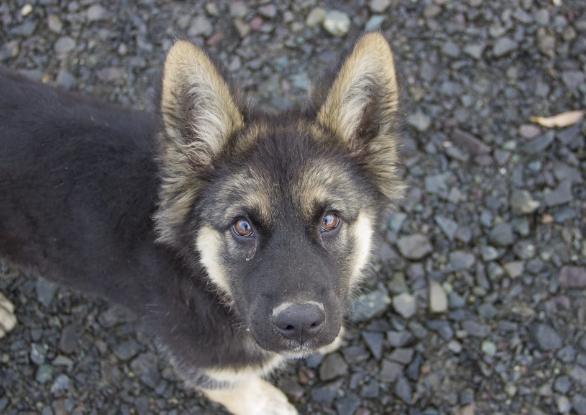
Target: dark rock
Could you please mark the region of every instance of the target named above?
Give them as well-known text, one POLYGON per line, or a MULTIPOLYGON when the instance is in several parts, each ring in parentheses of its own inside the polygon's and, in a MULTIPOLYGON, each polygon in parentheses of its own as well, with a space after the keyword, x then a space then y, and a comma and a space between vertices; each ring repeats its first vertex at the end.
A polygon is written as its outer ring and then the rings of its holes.
POLYGON ((511 39, 504 37, 498 39, 495 43, 493 47, 493 52, 494 56, 498 58, 506 55, 510 53, 518 48, 518 43, 511 39))
POLYGON ((528 142, 519 148, 520 152, 528 154, 535 154, 543 152, 547 148, 549 147, 554 140, 555 136, 554 131, 550 131, 528 142))
POLYGON ((491 231, 489 235, 489 239, 495 246, 505 247, 513 244, 514 240, 512 225, 509 223, 502 223, 495 226, 491 231))
POLYGON ((367 345, 376 359, 379 360, 381 359, 382 351, 383 340, 384 336, 382 333, 370 332, 363 332, 362 335, 367 345))
POLYGON ((562 345, 562 339, 558 333, 550 326, 546 324, 540 323, 535 323, 529 327, 529 335, 531 339, 540 350, 543 351, 558 350, 562 345))
POLYGON ((475 258, 473 254, 465 251, 454 251, 450 253, 448 263, 446 267, 446 272, 453 272, 463 270, 468 270, 472 268, 475 262, 475 258))
POLYGON ((341 355, 338 353, 334 353, 325 357, 324 361, 322 363, 319 368, 319 376, 322 381, 326 381, 334 379, 337 377, 346 375, 348 372, 348 366, 341 355))
POLYGON ((571 363, 575 361, 576 355, 576 351, 575 349, 572 345, 568 345, 559 350, 556 354, 557 358, 564 363, 571 363))
POLYGON ((117 345, 113 348, 113 351, 116 356, 123 361, 127 361, 131 359, 135 356, 142 350, 142 346, 140 346, 137 342, 133 340, 128 341, 124 342, 117 345))
POLYGON ((414 350, 410 348, 396 348, 391 354, 386 357, 390 360, 396 362, 400 364, 405 365, 411 362, 413 358, 414 350))
POLYGON ((458 228, 458 224, 456 222, 449 218, 438 215, 434 217, 435 221, 443 232, 448 238, 449 240, 453 240, 455 235, 458 228))
POLYGON ((484 142, 473 135, 465 131, 459 129, 455 129, 452 134, 451 137, 452 142, 459 147, 462 148, 471 155, 474 156, 490 153, 491 147, 484 143, 484 142))
POLYGON ((586 398, 580 394, 576 394, 573 398, 572 402, 572 406, 575 412, 579 415, 586 415, 586 398))
POLYGON ((444 340, 448 340, 453 339, 454 333, 449 322, 445 321, 438 320, 426 321, 426 326, 430 329, 437 332, 444 340))
POLYGON ((561 270, 559 277, 559 285, 561 288, 578 289, 586 289, 586 268, 574 266, 564 266, 561 270))
POLYGON ((558 187, 554 190, 546 193, 544 193, 543 200, 544 204, 549 207, 564 204, 569 202, 573 200, 572 189, 572 183, 569 181, 565 181, 560 183, 558 187))
POLYGON ((322 387, 312 388, 311 393, 313 400, 319 403, 328 404, 332 403, 336 394, 344 381, 343 379, 328 383, 322 387))
POLYGON ((79 335, 82 328, 80 324, 76 323, 72 324, 64 327, 62 331, 60 340, 59 345, 59 349, 65 353, 68 354, 72 353, 76 348, 79 335))
POLYGON ((379 394, 379 384, 377 380, 376 379, 372 379, 372 380, 364 385, 361 391, 361 397, 364 398, 378 398, 379 394))
POLYGON ((353 415, 358 407, 360 406, 361 401, 359 397, 354 394, 350 394, 350 395, 337 399, 335 403, 338 415, 353 415))
POLYGON ((489 335, 491 331, 490 325, 483 324, 473 320, 467 320, 462 323, 462 328, 470 335, 476 337, 483 338, 489 335))
POLYGON ((423 362, 423 358, 420 353, 416 353, 412 361, 407 367, 405 371, 406 376, 411 380, 415 382, 417 382, 419 377, 420 369, 421 366, 423 362))
POLYGON ((387 340, 391 346, 396 348, 399 347, 403 347, 411 345, 414 341, 413 335, 409 331, 403 330, 405 331, 387 331, 386 336, 387 336, 387 340))
POLYGON ((305 392, 304 388, 298 383, 295 377, 291 376, 287 377, 283 377, 279 378, 278 383, 278 387, 287 395, 289 399, 293 401, 297 401, 301 399, 305 392))
POLYGON ((379 374, 379 379, 383 382, 387 382, 391 383, 396 381, 400 377, 402 376, 403 372, 403 366, 394 362, 387 360, 383 360, 382 368, 379 374))
POLYGON ((41 365, 45 362, 46 354, 47 353, 46 348, 41 345, 34 343, 31 346, 30 358, 33 363, 37 365, 41 365))
POLYGON ((161 377, 157 366, 158 360, 154 354, 150 353, 145 353, 140 355, 131 362, 131 367, 133 371, 140 379, 144 384, 154 389, 160 381, 161 377))
POLYGON ((405 258, 412 259, 420 259, 431 253, 433 251, 433 247, 426 236, 422 234, 414 234, 399 238, 397 245, 400 252, 405 258))
POLYGON ((409 381, 404 377, 400 377, 395 386, 395 395, 407 404, 412 405, 412 387, 409 381))
POLYGON ((572 385, 572 383, 569 377, 564 375, 556 378, 553 387, 554 390, 559 393, 564 394, 568 393, 572 385))
POLYGON ((35 375, 35 378, 38 382, 43 384, 51 380, 53 375, 53 371, 54 369, 52 365, 48 364, 43 364, 38 367, 38 368, 35 375))

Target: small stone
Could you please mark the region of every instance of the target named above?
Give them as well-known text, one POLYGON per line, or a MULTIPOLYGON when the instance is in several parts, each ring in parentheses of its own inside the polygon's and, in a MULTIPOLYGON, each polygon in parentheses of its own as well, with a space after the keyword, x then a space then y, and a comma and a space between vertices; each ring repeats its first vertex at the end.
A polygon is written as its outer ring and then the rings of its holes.
POLYGON ((396 381, 403 373, 403 366, 396 363, 388 360, 384 360, 382 366, 381 370, 379 373, 379 379, 383 382, 387 382, 391 383, 396 381))
POLYGON ((489 235, 489 240, 497 246, 501 247, 505 247, 513 244, 514 238, 512 227, 511 223, 501 223, 492 229, 489 235))
POLYGON ((565 414, 569 412, 571 408, 571 404, 569 400, 566 396, 557 396, 556 399, 556 403, 557 409, 559 414, 565 414))
POLYGON ((449 258, 448 263, 446 267, 446 272, 452 272, 471 269, 475 262, 475 256, 469 252, 463 251, 454 251, 449 253, 449 258))
POLYGON ((264 6, 261 6, 258 10, 261 15, 265 17, 270 19, 276 17, 277 13, 277 9, 275 5, 273 4, 268 4, 264 6))
POLYGON ((583 386, 586 386, 586 369, 578 365, 575 365, 568 373, 571 378, 576 382, 583 386))
POLYGON ((77 83, 77 82, 74 76, 70 73, 64 69, 60 69, 57 75, 56 79, 56 83, 60 86, 66 89, 74 89, 77 83))
POLYGON ((61 374, 57 376, 57 377, 54 381, 50 389, 51 393, 55 395, 55 394, 59 394, 65 391, 69 390, 69 389, 71 385, 71 380, 68 376, 64 374, 61 374))
POLYGON ((316 388, 312 388, 311 392, 311 396, 313 400, 319 403, 326 404, 331 404, 341 387, 344 380, 340 378, 340 380, 327 383, 327 384, 321 387, 316 388))
POLYGON ((289 76, 289 78, 293 87, 303 90, 308 90, 310 85, 310 82, 309 77, 306 71, 303 71, 289 76))
POLYGON ((504 37, 498 39, 495 43, 493 47, 493 53, 496 58, 502 57, 510 53, 518 48, 518 43, 508 38, 504 37))
POLYGON ((460 54, 461 53, 460 48, 457 44, 451 41, 446 41, 448 42, 444 43, 441 49, 442 53, 447 56, 451 58, 458 58, 460 54))
POLYGON ((369 4, 370 10, 374 13, 383 13, 391 4, 391 0, 371 0, 369 4))
POLYGON ((437 332, 439 336, 446 340, 450 340, 453 338, 454 334, 449 322, 445 321, 434 320, 426 322, 427 327, 437 332))
POLYGON ((488 303, 482 303, 478 308, 478 313, 485 319, 489 321, 490 321, 499 314, 499 312, 492 304, 488 303))
POLYGON ((305 21, 305 23, 307 26, 312 28, 317 26, 321 24, 325 19, 327 13, 326 10, 320 7, 314 7, 310 12, 305 21))
POLYGON ((35 379, 40 383, 45 383, 51 380, 52 379, 53 371, 54 370, 52 365, 48 364, 43 364, 38 367, 38 368, 35 375, 35 379))
POLYGON ((237 0, 238 1, 233 1, 230 5, 230 15, 234 17, 241 18, 245 17, 248 11, 248 6, 247 8, 246 2, 237 0))
POLYGON ((373 31, 379 29, 382 24, 385 20, 387 16, 381 15, 374 15, 369 18, 369 20, 365 23, 365 27, 364 27, 366 31, 373 31))
POLYGON ((482 43, 478 44, 470 44, 465 46, 463 50, 464 52, 465 53, 471 57, 476 60, 480 60, 481 59, 485 49, 486 49, 486 45, 482 43))
POLYGON ((556 354, 556 356, 561 362, 566 363, 572 363, 574 362, 576 358, 576 354, 577 354, 575 349, 572 345, 568 345, 559 350, 556 354))
POLYGON ((442 231, 450 241, 453 240, 455 235, 458 228, 458 224, 453 220, 446 217, 438 215, 434 217, 435 221, 438 225, 442 231))
POLYGON ((140 355, 131 362, 131 367, 133 371, 140 379, 144 384, 154 389, 160 381, 160 374, 157 365, 158 361, 156 355, 149 353, 145 353, 140 355))
POLYGON ((416 302, 414 298, 411 294, 405 292, 394 297, 392 303, 394 310, 403 317, 407 319, 415 315, 416 311, 416 302))
POLYGON ((519 127, 519 134, 524 138, 528 140, 531 140, 538 136, 541 132, 541 130, 537 126, 530 124, 524 124, 519 127))
POLYGON ((412 387, 408 380, 404 377, 400 377, 395 386, 395 395, 401 399, 404 403, 411 405, 412 403, 412 387))
POLYGON ((450 173, 444 173, 425 177, 425 188, 426 192, 437 195, 442 198, 448 197, 449 182, 451 175, 450 173))
POLYGON ((537 31, 537 49, 544 55, 550 58, 555 57, 556 45, 556 39, 554 35, 549 34, 545 28, 539 28, 537 31))
POLYGON ((533 199, 530 192, 526 190, 520 190, 516 189, 512 191, 511 196, 509 202, 513 214, 528 214, 532 213, 539 208, 540 204, 539 202, 533 199))
POLYGON ((205 9, 208 14, 209 15, 214 17, 219 15, 219 11, 218 6, 214 3, 206 3, 205 8, 205 9))
POLYGON ((235 19, 234 20, 234 24, 237 30, 240 37, 241 38, 246 38, 250 32, 251 29, 249 25, 242 20, 237 18, 235 19))
POLYGON ((37 365, 41 365, 45 362, 46 352, 46 348, 36 343, 32 343, 34 344, 31 344, 31 348, 30 357, 31 361, 37 365))
POLYGON ((561 270, 559 278, 559 283, 560 287, 564 288, 575 289, 586 289, 586 268, 573 266, 564 266, 561 270))
POLYGON ((397 242, 397 246, 402 256, 408 259, 413 259, 417 260, 423 258, 432 252, 433 252, 433 248, 429 240, 425 235, 421 234, 411 234, 413 235, 404 236, 400 238, 397 242))
POLYGON ((434 4, 426 4, 423 11, 423 15, 425 19, 432 19, 436 17, 440 14, 442 10, 438 5, 434 4))
POLYGON ((47 22, 49 30, 54 33, 60 34, 62 30, 63 26, 63 24, 59 16, 55 14, 49 14, 47 17, 47 22))
POLYGON ((482 342, 481 347, 482 352, 486 355, 490 357, 492 357, 496 354, 497 350, 496 344, 494 342, 487 340, 486 340, 482 342))
POLYGON ((350 394, 350 395, 337 399, 335 404, 337 411, 338 415, 350 415, 354 414, 357 409, 360 405, 361 401, 359 397, 354 394, 350 394))
POLYGON ((546 324, 542 323, 535 323, 529 327, 529 334, 531 339, 541 351, 547 351, 559 349, 562 345, 562 339, 558 333, 550 326, 546 324))
POLYGON ((109 67, 101 69, 96 72, 97 77, 102 81, 107 82, 115 82, 121 80, 125 76, 126 72, 125 68, 119 67, 109 67))
POLYGON ((478 322, 473 320, 467 320, 462 323, 462 327, 468 334, 472 336, 481 338, 485 337, 490 334, 491 330, 490 326, 478 322))
POLYGON ((485 262, 489 262, 494 260, 498 258, 499 256, 499 251, 495 248, 491 246, 482 245, 480 248, 480 252, 483 260, 485 262))
POLYGON ((345 13, 337 10, 332 10, 326 14, 323 24, 324 29, 332 35, 336 37, 342 37, 346 35, 350 27, 350 20, 349 16, 345 13))
POLYGON ((17 57, 20 51, 20 49, 19 42, 16 40, 12 40, 14 41, 7 42, 3 45, 0 51, 0 61, 2 61, 10 59, 17 57))
POLYGON ((407 120, 408 124, 412 126, 419 131, 422 132, 426 131, 430 127, 431 123, 431 118, 422 112, 420 111, 410 115, 407 120))
POLYGON ((374 357, 378 360, 380 360, 382 355, 382 349, 384 336, 382 333, 370 332, 363 332, 362 335, 367 345, 371 351, 374 357))
POLYGON ((377 290, 361 295, 354 300, 353 299, 349 317, 351 321, 355 323, 363 321, 367 321, 385 312, 390 304, 391 300, 385 288, 380 286, 377 290))
POLYGON ((280 377, 278 381, 278 385, 279 389, 283 391, 289 398, 289 399, 293 401, 297 401, 301 399, 306 392, 296 379, 295 377, 280 377))
POLYGON ((331 380, 337 378, 337 377, 346 375, 348 372, 348 364, 344 360, 340 353, 334 353, 327 356, 322 363, 319 368, 319 374, 320 380, 325 381, 331 380))
POLYGON ((192 20, 187 34, 191 37, 196 37, 201 35, 208 36, 212 34, 213 29, 211 24, 209 20, 204 16, 197 16, 192 20))
POLYGON ((70 37, 66 36, 58 39, 54 46, 54 49, 56 53, 66 53, 74 50, 76 45, 76 44, 75 40, 70 37))
POLYGON ((586 398, 580 394, 576 394, 573 398, 572 402, 572 406, 575 412, 579 415, 586 415, 586 398))
POLYGON ((476 156, 490 153, 491 147, 486 144, 481 140, 473 135, 465 131, 459 129, 455 129, 452 134, 451 137, 452 142, 459 147, 462 148, 472 156, 476 156))
POLYGON ((566 71, 562 73, 562 80, 568 89, 569 90, 574 93, 578 93, 580 85, 584 83, 585 77, 584 73, 580 71, 566 71))
POLYGON ((567 203, 573 201, 572 187, 572 183, 568 180, 560 183, 557 188, 552 191, 548 192, 544 192, 543 201, 545 205, 550 207, 559 205, 567 203))
POLYGON ((124 342, 117 345, 113 348, 113 351, 116 356, 123 361, 127 361, 131 359, 139 353, 142 348, 137 342, 133 340, 128 341, 124 342))
POLYGON ((37 299, 43 306, 48 307, 51 303, 58 288, 55 284, 41 278, 37 281, 36 288, 37 299))
POLYGON ((87 11, 87 17, 90 22, 97 21, 106 20, 110 18, 110 14, 105 8, 98 4, 93 4, 95 5, 90 6, 87 11))
POLYGON ((391 354, 387 356, 388 359, 403 365, 407 365, 413 360, 414 350, 410 348, 396 348, 391 354))
POLYGON ((555 134, 554 131, 550 131, 526 143, 519 148, 520 153, 533 154, 537 154, 542 152, 550 146, 553 142, 555 138, 555 134))
POLYGON ((569 377, 564 375, 565 376, 561 376, 557 377, 554 383, 553 388, 556 392, 563 394, 567 394, 570 389, 572 385, 571 381, 569 377))
POLYGON ((75 349, 77 345, 79 334, 81 330, 81 325, 77 323, 72 324, 64 327, 62 331, 60 340, 59 345, 59 349, 65 353, 68 354, 72 353, 75 349))
POLYGON ((429 297, 430 311, 434 313, 445 313, 448 309, 448 301, 446 293, 442 286, 438 282, 434 281, 430 281, 429 286, 429 297))
POLYGON ((503 267, 510 278, 517 278, 523 275, 524 269, 524 262, 522 261, 512 261, 503 265, 503 267))
POLYGON ((409 331, 405 330, 403 331, 388 331, 386 334, 387 340, 391 346, 396 348, 408 346, 414 342, 414 337, 409 331))

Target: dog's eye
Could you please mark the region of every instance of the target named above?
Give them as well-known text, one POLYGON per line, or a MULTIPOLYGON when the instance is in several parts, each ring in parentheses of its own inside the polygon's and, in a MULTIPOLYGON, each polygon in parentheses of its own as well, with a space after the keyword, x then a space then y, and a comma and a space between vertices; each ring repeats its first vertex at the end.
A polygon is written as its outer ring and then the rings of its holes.
POLYGON ((253 230, 251 225, 249 221, 245 219, 239 219, 234 223, 233 227, 234 231, 239 235, 244 237, 248 237, 253 235, 253 230))
POLYGON ((321 228, 322 232, 326 232, 331 231, 337 228, 341 222, 341 220, 337 214, 333 212, 328 212, 322 219, 322 226, 321 228))

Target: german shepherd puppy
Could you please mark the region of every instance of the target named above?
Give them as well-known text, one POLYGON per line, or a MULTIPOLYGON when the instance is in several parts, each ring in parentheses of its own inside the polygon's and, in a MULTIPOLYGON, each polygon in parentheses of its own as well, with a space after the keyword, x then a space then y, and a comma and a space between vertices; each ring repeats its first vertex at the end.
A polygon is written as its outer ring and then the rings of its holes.
MULTIPOLYGON (((81 98, 6 72, 0 78, 0 255, 8 261, 57 283, 126 306, 140 317, 186 382, 237 415, 297 414, 283 393, 261 378, 289 358, 298 358, 333 347, 340 341, 344 314, 369 258, 374 231, 386 207, 400 196, 403 187, 396 171, 399 92, 393 54, 382 34, 374 32, 362 36, 340 61, 339 67, 315 87, 306 109, 273 117, 254 111, 224 73, 222 68, 195 45, 178 40, 169 51, 164 65, 158 116, 129 111, 81 98)), ((10 320, 9 306, 1 307, 5 323, 10 320)))

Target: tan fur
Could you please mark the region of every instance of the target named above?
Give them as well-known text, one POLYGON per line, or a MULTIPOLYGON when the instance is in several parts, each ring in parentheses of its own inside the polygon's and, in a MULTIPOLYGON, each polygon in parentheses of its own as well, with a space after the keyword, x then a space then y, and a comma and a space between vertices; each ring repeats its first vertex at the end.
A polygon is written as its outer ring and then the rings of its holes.
POLYGON ((0 338, 4 337, 7 333, 13 329, 16 325, 17 320, 14 314, 14 305, 0 292, 0 338))
POLYGON ((324 103, 319 110, 317 117, 318 122, 333 132, 348 146, 361 152, 365 150, 359 140, 360 127, 369 106, 375 105, 374 111, 380 111, 375 122, 379 123, 379 135, 366 144, 369 168, 375 175, 377 184, 383 193, 392 201, 402 196, 403 187, 399 182, 394 164, 398 159, 396 147, 397 138, 392 133, 399 105, 399 92, 393 55, 388 43, 379 32, 365 34, 356 44, 350 55, 346 58, 331 87, 324 103), (382 96, 382 102, 374 101, 382 96))
POLYGON ((232 297, 230 287, 224 271, 222 268, 221 263, 220 251, 223 243, 221 234, 216 231, 212 228, 208 226, 203 226, 199 232, 196 241, 196 247, 200 254, 200 261, 204 266, 211 281, 215 285, 217 289, 221 290, 223 294, 231 298, 232 297))

